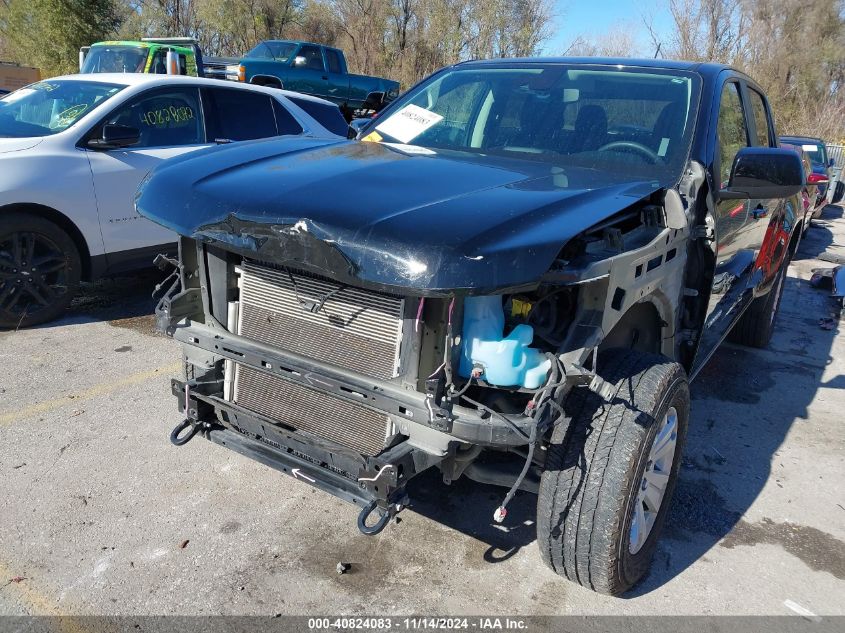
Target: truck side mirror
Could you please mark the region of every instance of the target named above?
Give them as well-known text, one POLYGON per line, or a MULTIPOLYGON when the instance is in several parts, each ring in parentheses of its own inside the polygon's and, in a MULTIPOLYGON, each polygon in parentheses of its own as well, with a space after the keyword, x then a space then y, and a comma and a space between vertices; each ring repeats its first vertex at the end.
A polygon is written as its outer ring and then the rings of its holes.
POLYGON ((113 124, 107 124, 102 127, 101 137, 92 139, 88 143, 88 147, 99 150, 117 149, 129 147, 140 143, 140 131, 135 127, 113 124))
POLYGON ((166 56, 166 70, 168 75, 180 75, 179 64, 179 56, 177 52, 168 49, 166 56))
POLYGON ((307 59, 303 56, 296 56, 293 61, 293 66, 296 67, 304 67, 306 64, 307 59))
POLYGON ((787 149, 763 147, 745 147, 738 151, 733 162, 728 187, 720 192, 719 196, 721 200, 736 199, 754 199, 787 198, 799 193, 804 185, 804 176, 802 162, 797 153, 787 149))

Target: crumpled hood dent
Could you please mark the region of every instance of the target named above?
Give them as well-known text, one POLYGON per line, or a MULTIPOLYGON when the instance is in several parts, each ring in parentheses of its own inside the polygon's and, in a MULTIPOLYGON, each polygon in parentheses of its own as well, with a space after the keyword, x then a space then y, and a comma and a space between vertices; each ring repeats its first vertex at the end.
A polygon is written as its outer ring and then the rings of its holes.
POLYGON ((142 185, 135 202, 140 213, 184 235, 266 262, 306 269, 343 281, 427 295, 455 292, 481 293, 536 284, 553 262, 563 245, 574 236, 668 184, 611 177, 600 171, 556 167, 542 163, 446 152, 437 157, 413 155, 374 143, 288 140, 226 146, 165 163, 142 185))

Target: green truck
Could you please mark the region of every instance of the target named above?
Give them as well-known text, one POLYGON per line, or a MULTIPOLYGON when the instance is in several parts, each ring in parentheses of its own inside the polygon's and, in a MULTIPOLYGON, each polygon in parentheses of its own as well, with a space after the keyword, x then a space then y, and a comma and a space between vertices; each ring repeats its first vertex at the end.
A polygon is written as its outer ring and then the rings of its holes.
POLYGON ((227 66, 225 75, 227 79, 281 88, 311 95, 331 101, 338 105, 348 120, 364 111, 378 111, 399 95, 399 82, 387 79, 349 73, 343 50, 311 42, 282 40, 268 40, 258 44, 242 58, 227 66))
POLYGON ((80 73, 127 72, 188 75, 224 79, 280 88, 323 98, 336 104, 347 119, 379 111, 399 94, 400 83, 387 79, 349 73, 343 50, 310 42, 274 40, 263 41, 241 58, 204 58, 196 40, 185 37, 169 38, 145 38, 139 41, 111 41, 99 42, 80 50, 80 73))
POLYGON ((110 41, 98 42, 80 50, 80 73, 107 73, 112 72, 125 73, 173 74, 195 76, 204 76, 203 62, 200 48, 192 38, 145 38, 139 41, 110 41))

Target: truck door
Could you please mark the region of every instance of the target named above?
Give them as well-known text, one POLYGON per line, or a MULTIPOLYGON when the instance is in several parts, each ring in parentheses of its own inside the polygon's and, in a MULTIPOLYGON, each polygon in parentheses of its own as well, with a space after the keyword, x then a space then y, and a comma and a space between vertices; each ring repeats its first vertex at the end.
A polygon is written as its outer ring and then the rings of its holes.
POLYGON ((284 88, 290 90, 325 98, 327 96, 329 79, 324 64, 322 51, 320 46, 303 44, 293 58, 291 70, 284 82, 284 88))
POLYGON ((117 107, 107 118, 90 133, 91 137, 101 134, 101 126, 108 123, 136 127, 140 132, 140 142, 130 148, 101 151, 87 150, 93 177, 103 239, 111 267, 129 264, 134 257, 149 257, 143 249, 176 242, 176 234, 138 215, 134 207, 134 195, 141 181, 151 169, 164 160, 192 151, 207 144, 203 113, 198 88, 183 86, 150 90, 117 107))
MULTIPOLYGON (((758 255, 769 220, 765 208, 765 201, 749 200, 720 200, 706 220, 714 232, 715 270, 704 329, 693 369, 693 375, 703 365, 727 333, 753 297, 754 287, 751 281, 758 255)), ((742 87, 737 79, 729 79, 723 86, 719 100, 716 124, 715 152, 713 166, 713 183, 721 189, 727 187, 735 155, 740 149, 751 145, 748 116, 742 97, 742 87)))
POLYGON ((339 105, 345 104, 349 98, 349 77, 341 60, 341 53, 335 49, 324 47, 324 53, 328 80, 325 98, 330 100, 339 105))
MULTIPOLYGON (((756 201, 755 207, 750 210, 751 215, 759 220, 755 225, 756 231, 755 237, 758 241, 757 256, 750 280, 756 291, 766 287, 774 280, 776 274, 788 253, 792 230, 799 218, 804 212, 804 208, 794 209, 792 200, 769 199, 756 201)), ((752 87, 745 85, 745 100, 751 115, 750 120, 752 144, 761 147, 776 147, 774 129, 765 99, 762 94, 752 87)))

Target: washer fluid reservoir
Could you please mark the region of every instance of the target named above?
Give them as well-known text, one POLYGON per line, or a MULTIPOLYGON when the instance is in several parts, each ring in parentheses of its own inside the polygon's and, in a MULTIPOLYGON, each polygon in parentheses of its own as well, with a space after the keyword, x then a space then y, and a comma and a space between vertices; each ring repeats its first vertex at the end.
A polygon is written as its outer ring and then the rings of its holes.
POLYGON ((464 313, 461 356, 458 374, 465 378, 470 378, 475 364, 484 368, 480 378, 490 384, 498 386, 518 386, 535 390, 545 383, 547 375, 552 363, 541 351, 529 347, 533 340, 533 327, 526 324, 519 324, 504 338, 505 320, 501 294, 491 296, 467 297, 464 302, 464 313))

